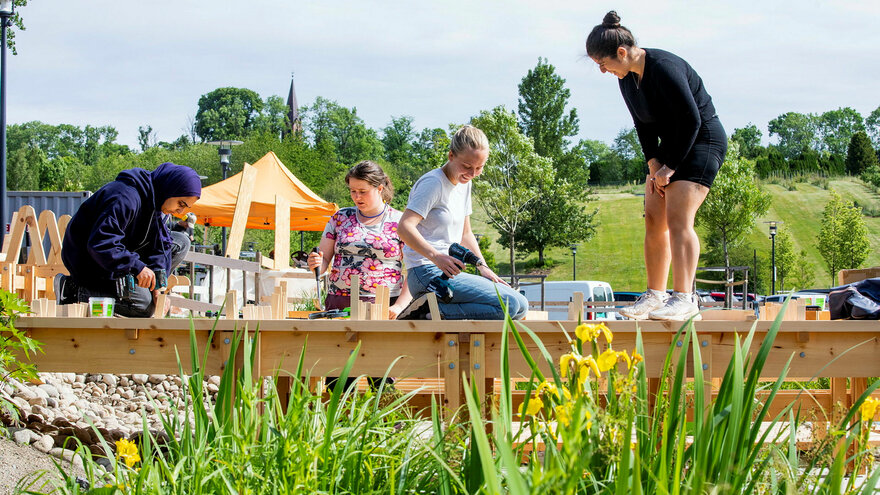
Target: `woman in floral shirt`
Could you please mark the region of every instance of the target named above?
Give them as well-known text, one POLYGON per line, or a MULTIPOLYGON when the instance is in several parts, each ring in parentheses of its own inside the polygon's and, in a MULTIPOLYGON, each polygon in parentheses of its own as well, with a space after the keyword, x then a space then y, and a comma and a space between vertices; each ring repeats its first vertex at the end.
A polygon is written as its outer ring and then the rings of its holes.
POLYGON ((403 276, 402 259, 402 243, 396 231, 402 213, 389 205, 394 191, 389 178, 378 164, 370 161, 362 161, 350 169, 345 178, 355 206, 341 209, 332 216, 324 230, 318 253, 312 253, 309 258, 309 268, 313 270, 320 265, 322 273, 329 269, 329 290, 325 303, 326 309, 341 309, 350 306, 351 275, 360 276, 360 292, 362 300, 374 302, 376 289, 380 284, 389 287, 391 299, 388 318, 393 319, 412 300, 403 276))

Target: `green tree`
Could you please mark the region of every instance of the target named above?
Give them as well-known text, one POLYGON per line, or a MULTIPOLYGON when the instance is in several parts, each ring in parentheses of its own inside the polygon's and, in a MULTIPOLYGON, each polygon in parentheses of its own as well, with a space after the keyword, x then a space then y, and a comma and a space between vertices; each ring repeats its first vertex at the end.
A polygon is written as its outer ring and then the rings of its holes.
POLYGON ((304 128, 311 136, 314 144, 317 148, 326 150, 334 155, 336 161, 350 166, 362 160, 380 160, 384 155, 384 148, 375 131, 367 127, 364 122, 357 114, 356 108, 349 109, 334 102, 318 96, 313 105, 305 108, 302 114, 304 128))
POLYGON ((621 130, 616 137, 612 145, 612 152, 618 157, 621 170, 621 178, 627 182, 632 182, 641 183, 645 181, 648 170, 644 154, 635 128, 621 130))
POLYGON ((84 170, 84 165, 75 156, 63 156, 50 161, 43 161, 40 165, 40 190, 49 191, 77 191, 83 189, 82 178, 84 170))
POLYGON ((413 142, 416 138, 416 132, 412 124, 414 118, 407 116, 393 117, 391 121, 383 130, 382 142, 384 147, 385 159, 394 166, 401 166, 412 161, 414 151, 413 146, 413 142))
POLYGON ((760 178, 767 178, 775 173, 788 172, 789 166, 784 157, 775 146, 770 146, 766 154, 756 159, 756 172, 760 178))
POLYGON ((266 98, 264 102, 261 110, 254 120, 253 132, 265 133, 276 136, 280 138, 283 131, 289 127, 287 112, 288 108, 285 102, 280 96, 273 95, 266 98))
MULTIPOLYGON (((15 7, 15 13, 11 20, 14 27, 21 31, 26 30, 20 13, 20 9, 28 4, 28 0, 12 0, 15 7)), ((13 55, 17 55, 17 50, 15 40, 16 30, 10 26, 7 31, 7 47, 9 48, 13 55)))
POLYGON ((477 200, 486 211, 489 222, 501 236, 503 245, 508 248, 512 276, 516 274, 515 263, 516 239, 524 223, 529 217, 529 207, 532 203, 544 200, 539 195, 542 185, 550 186, 556 177, 550 159, 542 157, 535 152, 530 139, 519 131, 515 114, 500 106, 490 111, 483 111, 470 122, 485 132, 491 147, 489 157, 482 176, 474 182, 477 200))
POLYGON ((880 149, 880 105, 874 110, 872 111, 865 121, 865 128, 872 141, 873 147, 880 149))
POLYGON ((148 148, 156 145, 156 137, 151 126, 148 125, 144 126, 138 126, 138 143, 141 151, 143 152, 148 148))
POLYGON ((752 161, 737 155, 735 148, 728 153, 727 159, 721 168, 704 203, 697 211, 696 223, 703 226, 717 237, 719 243, 709 243, 709 250, 720 248, 725 267, 731 266, 729 251, 731 247, 739 244, 754 227, 757 218, 768 211, 770 203, 770 195, 762 190, 755 180, 754 165, 752 161))
POLYGON ((30 191, 39 190, 40 171, 43 167, 43 164, 48 162, 46 155, 41 149, 31 146, 20 147, 9 153, 7 172, 7 184, 8 190, 15 191, 30 191))
POLYGON ((794 250, 793 240, 791 235, 786 228, 780 228, 776 237, 776 262, 777 276, 780 291, 785 291, 786 281, 790 281, 796 266, 796 256, 794 250))
POLYGON ((195 118, 195 131, 202 141, 242 139, 251 132, 258 117, 263 108, 263 102, 258 94, 250 89, 229 87, 222 87, 200 96, 198 103, 198 108, 195 118))
POLYGON ((856 133, 865 131, 863 116, 851 107, 843 107, 838 109, 825 112, 817 118, 817 128, 820 141, 820 151, 826 151, 830 153, 844 155, 852 137, 856 133))
POLYGON ((812 286, 815 280, 815 271, 814 266, 807 261, 807 254, 805 250, 801 250, 795 259, 795 261, 789 278, 791 282, 790 286, 796 290, 806 289, 812 286))
POLYGON ((822 225, 819 234, 817 246, 826 264, 827 271, 831 278, 831 283, 834 284, 836 275, 839 270, 858 268, 870 252, 870 244, 868 239, 867 228, 860 208, 854 206, 853 202, 844 200, 837 192, 832 190, 831 198, 825 206, 823 213, 822 225))
POLYGON ((878 165, 878 161, 877 156, 865 131, 859 131, 852 135, 846 155, 846 169, 849 174, 854 175, 859 175, 864 171, 878 165))
POLYGON ((805 149, 813 148, 817 140, 816 131, 816 117, 812 114, 803 114, 795 112, 789 112, 775 118, 768 123, 768 131, 771 136, 776 136, 778 140, 777 148, 786 159, 793 159, 805 149))
POLYGON ((557 74, 553 65, 549 64, 546 59, 539 58, 535 69, 530 69, 519 85, 518 114, 520 126, 524 134, 533 139, 535 152, 542 156, 554 159, 560 158, 568 148, 567 138, 576 135, 579 129, 579 124, 576 109, 566 110, 571 91, 565 87, 565 80, 557 74))
POLYGON ((730 137, 731 141, 737 142, 742 156, 749 159, 755 159, 760 156, 763 150, 761 143, 762 134, 760 130, 757 126, 750 122, 749 124, 742 128, 736 128, 730 137))

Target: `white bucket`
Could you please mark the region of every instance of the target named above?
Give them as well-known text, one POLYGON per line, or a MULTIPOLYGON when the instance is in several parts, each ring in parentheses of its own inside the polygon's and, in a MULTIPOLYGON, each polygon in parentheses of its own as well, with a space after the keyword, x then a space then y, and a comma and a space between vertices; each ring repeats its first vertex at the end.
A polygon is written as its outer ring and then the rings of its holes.
POLYGON ((113 315, 115 300, 109 297, 90 297, 89 300, 90 316, 95 317, 112 317, 113 315))

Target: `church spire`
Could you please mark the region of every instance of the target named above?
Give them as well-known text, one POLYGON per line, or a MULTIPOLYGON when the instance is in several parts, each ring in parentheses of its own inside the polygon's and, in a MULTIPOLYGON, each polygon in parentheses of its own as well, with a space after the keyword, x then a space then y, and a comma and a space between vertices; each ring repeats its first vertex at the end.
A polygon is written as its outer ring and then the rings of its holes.
POLYGON ((302 129, 294 83, 294 73, 291 71, 291 79, 289 92, 287 102, 288 112, 287 114, 289 126, 282 134, 282 138, 291 133, 292 132, 296 133, 302 131, 302 129))

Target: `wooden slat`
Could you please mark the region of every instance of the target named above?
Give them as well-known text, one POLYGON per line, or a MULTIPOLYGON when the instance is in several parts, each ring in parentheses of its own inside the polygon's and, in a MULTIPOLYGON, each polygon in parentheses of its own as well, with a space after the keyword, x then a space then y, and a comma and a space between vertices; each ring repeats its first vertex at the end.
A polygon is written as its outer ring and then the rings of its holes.
POLYGON ((210 265, 218 267, 251 272, 260 272, 260 264, 250 261, 234 259, 206 254, 193 251, 188 251, 184 259, 185 262, 192 262, 205 265, 210 265))
POLYGON ((245 163, 242 171, 236 203, 225 255, 230 258, 239 258, 246 228, 247 220, 254 191, 255 184, 257 176, 257 169, 248 163, 245 163))
POLYGON ((275 220, 274 243, 274 268, 277 270, 284 270, 290 267, 290 201, 285 197, 276 193, 275 200, 275 220))

